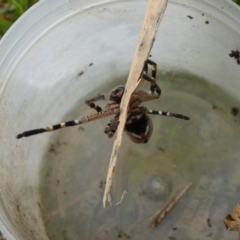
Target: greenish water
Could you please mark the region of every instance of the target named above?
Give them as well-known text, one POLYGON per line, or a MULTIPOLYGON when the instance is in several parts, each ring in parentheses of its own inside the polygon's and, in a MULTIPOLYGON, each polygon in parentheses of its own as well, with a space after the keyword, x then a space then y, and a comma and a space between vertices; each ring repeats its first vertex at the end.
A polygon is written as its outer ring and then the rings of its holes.
MULTIPOLYGON (((151 109, 181 113, 190 117, 190 122, 161 116, 151 116, 154 126, 154 131, 150 140, 146 145, 140 145, 134 144, 125 136, 123 140, 112 191, 113 202, 119 202, 124 191, 128 191, 121 204, 105 210, 102 206, 102 200, 106 175, 113 142, 103 133, 104 129, 110 118, 100 120, 77 127, 63 129, 52 134, 42 165, 40 193, 41 201, 39 205, 45 224, 47 234, 51 240, 85 240, 99 239, 103 240, 126 239, 168 239, 172 237, 176 239, 188 240, 209 239, 233 240, 237 239, 237 233, 225 231, 223 221, 226 214, 231 213, 239 201, 240 179, 240 166, 239 162, 240 150, 240 115, 231 109, 240 107, 239 103, 220 88, 195 76, 181 73, 170 73, 158 77, 158 82, 162 89, 161 99, 143 104, 151 109), (150 217, 160 210, 179 192, 191 181, 192 186, 169 213, 156 229, 149 229, 150 217), (211 228, 207 222, 211 221, 211 228)), ((69 111, 66 115, 65 120, 75 119, 93 113, 85 104, 80 104, 69 111)), ((113 87, 124 82, 118 81, 91 94, 88 98, 100 93, 108 94, 113 87)))

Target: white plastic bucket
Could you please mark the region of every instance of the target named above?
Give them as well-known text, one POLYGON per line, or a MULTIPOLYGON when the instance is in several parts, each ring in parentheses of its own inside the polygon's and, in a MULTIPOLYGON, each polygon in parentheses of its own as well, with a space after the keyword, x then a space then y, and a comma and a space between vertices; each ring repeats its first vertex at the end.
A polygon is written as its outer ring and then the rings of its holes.
MULTIPOLYGON (((212 195, 217 195, 222 183, 220 171, 214 175, 213 185, 209 184, 209 178, 181 177, 180 186, 176 175, 185 175, 177 167, 169 156, 157 166, 152 166, 146 173, 155 176, 170 176, 174 179, 167 188, 170 195, 190 181, 194 183, 187 196, 192 205, 185 199, 176 210, 176 216, 182 216, 181 209, 189 213, 178 224, 180 232, 170 232, 175 223, 173 214, 152 233, 147 227, 148 217, 164 205, 161 197, 151 204, 146 200, 141 201, 139 192, 132 190, 130 183, 128 196, 133 196, 132 205, 139 201, 144 204, 144 211, 129 212, 127 201, 114 210, 101 210, 102 186, 98 187, 98 183, 105 180, 112 142, 102 133, 107 120, 77 128, 65 129, 58 132, 18 140, 14 137, 23 131, 46 126, 67 120, 76 119, 92 112, 83 105, 85 99, 89 98, 101 92, 107 93, 117 84, 124 83, 130 67, 147 4, 145 0, 119 1, 87 1, 45 0, 38 3, 19 19, 0 42, 0 135, 1 139, 0 164, 0 229, 8 240, 19 239, 95 239, 99 236, 103 239, 114 239, 122 229, 130 235, 132 239, 157 239, 177 234, 187 240, 193 239, 194 233, 200 239, 200 233, 208 230, 202 230, 208 216, 208 206, 214 206, 212 195), (202 184, 211 188, 211 196, 202 198, 200 189, 202 184), (202 212, 204 220, 190 219, 197 209, 202 212), (103 221, 105 226, 94 228, 93 219, 99 213, 98 222, 103 221), (139 220, 139 228, 128 229, 127 225, 133 220, 139 220), (45 162, 58 162, 52 167, 46 168, 45 162), (118 211, 118 219, 112 220, 114 211, 118 211), (46 186, 50 187, 43 197, 42 192, 46 186), (79 218, 82 228, 77 231, 79 218), (83 200, 78 197, 82 195, 86 196, 83 200), (60 220, 62 224, 56 225, 60 220), (44 183, 43 176, 47 179, 44 183), (82 176, 86 178, 84 183, 82 176), (81 159, 76 158, 81 155, 81 159)), ((159 74, 163 77, 170 72, 181 72, 204 79, 218 87, 237 101, 240 101, 240 67, 233 58, 228 57, 230 52, 240 48, 240 8, 230 1, 218 0, 176 0, 169 3, 152 51, 152 58, 158 65, 159 74)), ((126 139, 118 168, 124 169, 123 164, 127 161, 143 171, 139 174, 129 173, 129 178, 136 182, 145 179, 149 180, 143 173, 146 165, 152 165, 146 161, 157 156, 163 160, 166 150, 158 146, 158 152, 155 144, 134 145, 126 139), (133 162, 123 156, 126 152, 131 155, 132 150, 139 157, 133 162)), ((223 239, 237 239, 237 234, 220 231, 225 212, 229 214, 238 201, 234 193, 238 188, 236 173, 226 187, 229 192, 229 199, 224 195, 219 201, 220 214, 214 216, 213 236, 223 239)), ((179 92, 163 93, 161 103, 168 100, 162 108, 172 101, 172 107, 177 111, 187 111, 189 103, 186 97, 179 92)), ((176 136, 170 131, 171 127, 164 128, 155 121, 155 129, 160 130, 171 146, 170 151, 176 150, 176 136)), ((163 119, 178 127, 181 135, 189 134, 192 129, 187 127, 189 123, 163 119)), ((209 120, 209 131, 198 125, 201 138, 208 137, 215 123, 209 120)), ((192 157, 196 154, 198 159, 205 158, 200 151, 186 152, 186 143, 182 141, 181 146, 186 155, 192 157)), ((116 203, 125 189, 124 184, 116 183, 117 191, 116 203)), ((192 121, 202 118, 190 110, 182 113, 190 116, 192 121)), ((229 147, 228 159, 236 159, 239 152, 231 152, 229 147)), ((129 182, 128 175, 118 173, 123 180, 129 182)), ((189 88, 188 94, 194 96, 194 89, 189 88)), ((220 161, 219 168, 229 167, 220 161)), ((224 172, 223 180, 231 174, 224 172)), ((157 133, 153 136, 152 143, 156 141, 157 133)), ((204 145, 197 147, 203 149, 208 146, 204 145)), ((212 155, 213 159, 222 156, 212 155)), ((190 104, 195 105, 193 97, 190 104)), ((218 117, 223 113, 217 112, 218 117)), ((141 186, 145 188, 144 182, 141 186)))

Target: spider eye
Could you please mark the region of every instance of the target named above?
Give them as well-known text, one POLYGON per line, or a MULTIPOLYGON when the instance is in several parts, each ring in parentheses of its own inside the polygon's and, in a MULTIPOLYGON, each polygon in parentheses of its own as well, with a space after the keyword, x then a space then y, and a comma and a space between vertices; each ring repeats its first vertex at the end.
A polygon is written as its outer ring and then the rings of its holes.
POLYGON ((120 103, 124 92, 125 88, 124 86, 118 86, 118 87, 112 90, 110 94, 110 100, 114 101, 118 103, 120 103))

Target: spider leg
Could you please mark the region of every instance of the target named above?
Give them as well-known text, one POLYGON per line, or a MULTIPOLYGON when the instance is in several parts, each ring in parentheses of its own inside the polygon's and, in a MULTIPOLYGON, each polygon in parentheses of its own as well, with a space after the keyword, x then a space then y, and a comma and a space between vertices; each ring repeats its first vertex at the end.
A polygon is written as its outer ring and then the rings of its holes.
POLYGON ((156 94, 150 94, 144 91, 140 90, 139 90, 135 92, 134 92, 131 99, 129 106, 129 108, 130 112, 133 108, 134 109, 138 108, 139 105, 144 102, 154 100, 159 98, 160 97, 156 94))
POLYGON ((75 126, 99 119, 115 114, 119 114, 120 110, 121 109, 118 108, 114 109, 98 112, 94 114, 87 116, 77 120, 72 120, 58 124, 50 126, 45 128, 41 128, 23 132, 23 133, 17 135, 16 138, 19 139, 23 137, 27 137, 38 134, 46 132, 54 131, 62 128, 75 126))
POLYGON ((191 119, 187 116, 180 114, 170 112, 166 112, 153 110, 148 110, 147 114, 148 113, 149 114, 160 115, 169 117, 173 117, 185 120, 189 120, 191 119))
POLYGON ((104 133, 108 135, 109 138, 112 138, 118 127, 119 123, 119 114, 117 115, 112 119, 110 121, 107 125, 104 131, 104 133))
POLYGON ((140 103, 144 102, 154 100, 159 98, 160 96, 155 94, 151 94, 141 90, 137 90, 139 91, 136 91, 136 95, 134 95, 138 97, 137 98, 142 102, 140 103))
POLYGON ((157 65, 157 64, 149 59, 145 62, 145 66, 144 66, 142 78, 147 81, 151 83, 150 90, 151 94, 152 94, 156 91, 158 96, 160 97, 161 93, 161 89, 160 88, 157 84, 156 81, 157 65), (152 66, 152 75, 150 78, 147 74, 148 70, 148 64, 152 66))
POLYGON ((88 100, 85 100, 85 104, 86 104, 91 108, 95 109, 98 112, 110 110, 115 109, 119 107, 119 106, 120 105, 115 102, 110 100, 103 95, 100 94, 95 97, 88 100), (104 108, 103 109, 99 106, 94 103, 96 101, 100 101, 98 100, 103 100, 108 102, 104 108))
POLYGON ((86 104, 91 108, 95 109, 97 112, 101 112, 102 110, 102 108, 94 103, 96 101, 102 100, 109 101, 109 99, 108 99, 103 95, 100 94, 95 97, 88 100, 85 100, 85 104, 86 104))
POLYGON ((157 64, 149 59, 147 59, 145 63, 144 69, 143 73, 144 71, 147 75, 148 69, 148 64, 151 65, 152 65, 152 78, 155 82, 156 80, 156 76, 157 68, 157 64))

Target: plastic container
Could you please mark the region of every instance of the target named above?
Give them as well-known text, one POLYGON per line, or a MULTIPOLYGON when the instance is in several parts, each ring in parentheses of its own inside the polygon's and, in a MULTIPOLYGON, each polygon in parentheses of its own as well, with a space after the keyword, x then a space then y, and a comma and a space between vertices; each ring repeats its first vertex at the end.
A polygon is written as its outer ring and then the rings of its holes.
POLYGON ((211 0, 207 1, 187 0, 170 1, 159 30, 152 52, 152 58, 158 65, 158 81, 163 91, 161 99, 147 104, 150 108, 183 113, 191 117, 190 122, 156 116, 152 117, 154 124, 154 133, 149 143, 145 145, 135 145, 126 138, 123 144, 115 179, 113 191, 114 201, 118 203, 124 190, 128 192, 120 205, 107 209, 102 208, 103 188, 113 141, 104 136, 103 130, 109 119, 105 119, 78 127, 65 129, 52 133, 16 140, 14 136, 24 131, 82 117, 93 112, 84 104, 84 100, 100 93, 108 94, 114 86, 124 83, 127 77, 148 1, 139 0, 131 1, 89 1, 44 0, 35 5, 22 17, 16 23, 0 42, 0 136, 1 140, 0 163, 0 206, 1 220, 0 229, 8 240, 21 239, 27 240, 98 239, 117 239, 121 237, 136 239, 155 239, 171 237, 188 240, 201 239, 237 239, 237 233, 225 231, 222 222, 226 214, 231 213, 239 200, 239 162, 240 149, 238 108, 240 99, 240 66, 228 55, 233 50, 240 50, 240 8, 230 1, 211 0), (148 229, 149 218, 159 210, 190 181, 193 185, 174 208, 156 229, 148 229))

